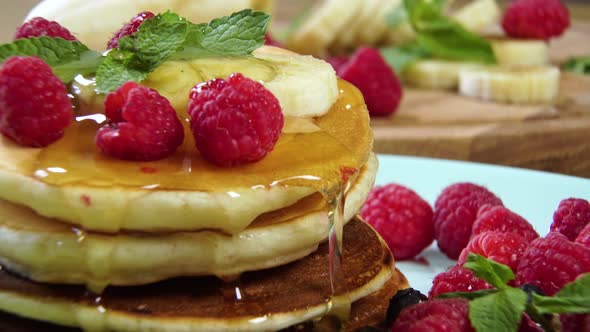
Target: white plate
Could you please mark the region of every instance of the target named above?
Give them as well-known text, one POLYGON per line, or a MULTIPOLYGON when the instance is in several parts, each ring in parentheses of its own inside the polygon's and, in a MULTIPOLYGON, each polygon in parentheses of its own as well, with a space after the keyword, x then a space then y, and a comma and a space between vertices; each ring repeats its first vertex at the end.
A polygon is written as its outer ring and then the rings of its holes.
MULTIPOLYGON (((590 180, 551 173, 507 167, 465 162, 425 158, 379 155, 380 166, 376 182, 377 186, 392 182, 401 184, 414 190, 432 205, 444 187, 457 182, 472 182, 484 186, 501 198, 506 207, 519 214, 529 221, 542 237, 548 232, 553 213, 562 199, 570 197, 576 197, 590 200, 590 180)), ((435 243, 417 257, 424 258, 426 262, 406 261, 396 262, 396 266, 405 274, 412 286, 426 294, 430 288, 433 277, 455 263, 439 251, 435 243)))

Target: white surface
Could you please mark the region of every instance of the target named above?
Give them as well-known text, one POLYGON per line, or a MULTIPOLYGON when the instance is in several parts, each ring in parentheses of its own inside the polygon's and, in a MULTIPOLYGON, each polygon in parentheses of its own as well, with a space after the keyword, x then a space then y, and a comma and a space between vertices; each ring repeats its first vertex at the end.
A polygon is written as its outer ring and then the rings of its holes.
MULTIPOLYGON (((553 213, 563 198, 574 197, 590 200, 590 180, 551 173, 514 168, 456 161, 411 157, 379 155, 380 167, 375 185, 380 185, 393 182, 406 186, 414 190, 432 205, 440 193, 446 186, 458 182, 472 182, 484 186, 501 198, 506 207, 519 214, 531 223, 542 237, 548 232, 553 213)), ((410 261, 399 261, 395 264, 406 276, 412 286, 426 294, 430 288, 433 277, 456 263, 439 252, 435 243, 418 256, 425 258, 428 265, 410 261)))

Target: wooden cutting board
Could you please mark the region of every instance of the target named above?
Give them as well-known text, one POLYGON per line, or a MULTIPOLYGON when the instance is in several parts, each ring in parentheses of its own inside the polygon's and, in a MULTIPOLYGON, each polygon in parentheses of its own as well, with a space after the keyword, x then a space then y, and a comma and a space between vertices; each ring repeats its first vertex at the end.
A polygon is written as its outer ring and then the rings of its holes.
MULTIPOLYGON (((590 177, 590 76, 562 73, 559 98, 554 105, 524 106, 485 102, 460 96, 455 92, 420 90, 406 88, 400 108, 391 118, 372 119, 375 136, 375 151, 383 153, 435 157, 506 165, 550 171, 586 177, 590 177)), ((590 55, 590 22, 574 22, 571 29, 560 39, 551 43, 552 62, 561 63, 573 55, 590 55)))

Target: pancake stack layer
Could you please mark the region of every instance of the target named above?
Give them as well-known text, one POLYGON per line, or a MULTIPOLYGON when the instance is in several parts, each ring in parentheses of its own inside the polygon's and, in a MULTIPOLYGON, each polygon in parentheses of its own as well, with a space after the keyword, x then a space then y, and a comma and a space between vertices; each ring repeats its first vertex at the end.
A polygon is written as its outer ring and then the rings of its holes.
MULTIPOLYGON (((52 323, 63 327, 44 326, 47 331, 69 327, 92 331, 271 331, 331 322, 325 318, 335 313, 335 306, 352 305, 346 326, 348 330, 382 321, 390 296, 408 283, 395 269, 391 252, 371 227, 355 217, 372 187, 377 169, 377 160, 371 151, 372 139, 366 107, 359 91, 346 82, 338 81, 332 72, 335 97, 321 115, 291 121, 297 124, 284 131, 274 149, 267 157, 256 163, 225 169, 215 167, 202 160, 189 137, 173 156, 159 161, 141 163, 109 159, 95 150, 93 134, 104 119, 101 110, 91 107, 97 97, 73 86, 71 91, 77 98, 77 117, 61 140, 43 149, 23 148, 4 138, 0 139, 0 309, 0 321, 16 330, 29 331, 43 326, 29 319, 52 323), (341 260, 333 250, 343 232, 341 260)), ((268 62, 264 55, 282 53, 264 46, 254 56, 268 62)), ((158 77, 148 77, 147 82, 157 86, 158 77)), ((92 87, 92 78, 78 84, 92 87)), ((295 90, 283 92, 286 96, 296 94, 295 90)), ((285 53, 286 60, 296 55, 285 53)), ((187 111, 176 107, 179 114, 187 111)))

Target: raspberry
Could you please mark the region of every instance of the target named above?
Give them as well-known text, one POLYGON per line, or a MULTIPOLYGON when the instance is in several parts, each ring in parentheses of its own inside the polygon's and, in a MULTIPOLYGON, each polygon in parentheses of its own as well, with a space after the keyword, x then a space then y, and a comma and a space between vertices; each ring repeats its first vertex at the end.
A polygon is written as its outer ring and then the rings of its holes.
POLYGON ((107 95, 105 102, 105 114, 110 121, 99 129, 96 135, 96 145, 103 153, 116 158, 125 160, 148 161, 160 159, 172 154, 183 141, 184 137, 184 129, 174 110, 166 98, 162 97, 158 92, 133 82, 127 82, 114 92, 107 95))
POLYGON ((529 222, 519 215, 502 206, 483 205, 478 211, 475 222, 474 222, 471 235, 472 237, 483 232, 488 231, 509 232, 516 233, 524 237, 529 243, 540 236, 538 234, 529 222))
POLYGON ((196 144, 203 158, 219 166, 230 166, 258 161, 268 154, 273 148, 279 137, 284 123, 284 119, 279 102, 275 96, 261 84, 240 74, 231 74, 227 80, 215 79, 195 86, 191 91, 188 111, 190 116, 190 123, 196 144))
POLYGON ((455 298, 451 299, 437 299, 420 303, 413 306, 408 307, 402 311, 397 319, 391 327, 391 331, 419 332, 436 331, 469 332, 474 331, 469 320, 469 304, 466 299, 455 298))
POLYGON ((544 329, 540 327, 540 326, 531 319, 529 315, 525 313, 522 317, 518 332, 544 332, 544 329))
POLYGON ((107 45, 107 49, 112 49, 118 47, 118 40, 126 36, 135 34, 139 29, 145 20, 155 17, 153 13, 149 11, 144 11, 137 14, 118 31, 114 34, 112 38, 108 41, 107 45))
POLYGON ((445 188, 436 200, 434 213, 435 233, 439 248, 451 259, 457 259, 469 241, 476 215, 480 207, 486 204, 494 206, 499 205, 503 205, 501 200, 485 188, 481 186, 471 183, 456 183, 445 188))
POLYGON ((455 265, 446 271, 436 275, 433 281, 433 285, 429 293, 429 298, 433 299, 439 295, 444 293, 455 292, 472 292, 478 290, 494 288, 484 280, 476 277, 470 269, 465 268, 460 265, 455 265))
POLYGON ((398 108, 402 95, 402 90, 400 82, 392 69, 385 61, 377 49, 366 47, 359 47, 348 63, 339 68, 337 72, 338 76, 356 86, 363 94, 369 112, 371 116, 386 116, 394 113, 398 108))
POLYGON ((434 238, 433 211, 429 204, 413 191, 398 184, 391 183, 385 186, 375 187, 369 195, 368 199, 361 212, 361 216, 376 229, 386 242, 397 260, 401 260, 414 257, 433 242, 434 238))
POLYGON ((347 64, 350 60, 350 56, 334 56, 326 59, 325 61, 329 63, 333 67, 336 72, 339 72, 343 66, 347 64))
POLYGON ((525 251, 521 259, 517 269, 516 277, 517 284, 521 285, 527 283, 538 287, 549 296, 553 295, 567 283, 575 280, 580 274, 590 272, 590 249, 576 243, 570 242, 563 234, 552 232, 545 237, 534 240, 525 251))
POLYGON ((279 47, 282 47, 282 44, 280 43, 271 36, 270 33, 267 32, 264 37, 265 43, 264 41, 264 45, 279 47))
POLYGON ((580 232, 576 238, 575 242, 576 242, 585 246, 588 248, 590 248, 590 223, 589 223, 580 232))
POLYGON ((62 26, 58 23, 54 21, 49 21, 44 18, 40 17, 35 17, 30 20, 22 25, 18 28, 15 34, 14 39, 19 39, 24 38, 45 36, 57 38, 60 37, 66 40, 74 41, 77 40, 76 37, 71 34, 69 30, 62 26))
POLYGON ((507 233, 488 231, 474 236, 463 250, 458 260, 458 264, 463 265, 466 261, 469 253, 479 254, 485 257, 493 260, 497 262, 509 266, 514 272, 517 269, 519 261, 529 244, 529 241, 517 233, 507 233))
POLYGON ((551 232, 558 232, 566 236, 571 241, 575 241, 576 237, 585 226, 590 223, 590 203, 583 199, 573 198, 569 198, 561 201, 557 209, 553 215, 553 222, 550 227, 551 232))
POLYGON ((44 147, 54 142, 63 136, 64 130, 73 119, 73 109, 64 84, 54 75, 51 68, 39 58, 33 57, 12 57, 7 60, 0 69, 0 132, 21 145, 33 147, 44 147))
POLYGON ((516 0, 511 2, 505 10, 502 22, 502 26, 504 30, 510 37, 548 40, 550 38, 559 36, 570 26, 569 10, 558 0, 516 0))
POLYGON ((590 314, 560 314, 560 320, 562 325, 561 332, 590 332, 590 314))

